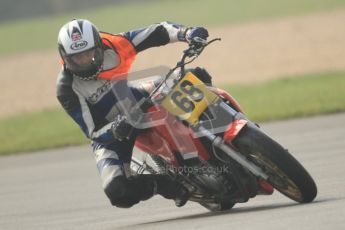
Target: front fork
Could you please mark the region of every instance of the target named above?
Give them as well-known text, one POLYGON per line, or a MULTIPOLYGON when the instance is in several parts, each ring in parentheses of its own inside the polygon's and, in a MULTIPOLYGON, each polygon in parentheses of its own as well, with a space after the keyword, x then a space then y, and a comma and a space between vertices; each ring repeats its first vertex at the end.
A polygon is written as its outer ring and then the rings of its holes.
POLYGON ((222 110, 233 117, 231 124, 227 128, 224 133, 224 138, 217 136, 208 129, 203 127, 202 125, 198 125, 193 127, 194 131, 200 136, 204 136, 211 141, 212 145, 220 149, 235 161, 243 167, 259 178, 266 180, 268 179, 268 175, 259 167, 249 160, 239 152, 235 150, 235 148, 230 147, 232 141, 238 134, 243 127, 247 125, 258 127, 254 123, 248 120, 242 113, 235 110, 222 101, 218 105, 222 110))
POLYGON ((268 179, 268 175, 259 167, 250 161, 244 156, 243 155, 232 148, 227 144, 226 144, 222 138, 213 134, 206 129, 203 129, 201 126, 198 131, 204 133, 207 138, 211 141, 212 145, 220 149, 224 152, 235 161, 256 176, 265 180, 267 180, 268 179))

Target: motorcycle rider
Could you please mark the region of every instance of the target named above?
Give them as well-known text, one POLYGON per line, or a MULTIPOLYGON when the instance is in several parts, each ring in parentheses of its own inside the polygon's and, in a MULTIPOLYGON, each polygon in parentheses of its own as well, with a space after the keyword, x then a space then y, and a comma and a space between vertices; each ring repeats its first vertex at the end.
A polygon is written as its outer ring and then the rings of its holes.
POLYGON ((139 202, 150 198, 155 194, 159 194, 166 198, 175 200, 175 204, 180 207, 186 203, 189 197, 188 191, 184 186, 164 175, 139 175, 131 176, 129 172, 129 166, 136 137, 135 130, 126 117, 124 110, 132 108, 135 103, 131 94, 137 100, 148 95, 149 91, 155 86, 137 87, 130 86, 125 78, 135 58, 136 54, 149 48, 160 46, 179 41, 190 43, 195 40, 205 41, 209 35, 204 27, 188 27, 169 22, 163 22, 151 25, 145 28, 138 29, 114 35, 109 33, 101 32, 90 21, 83 19, 75 19, 64 24, 58 34, 58 49, 61 57, 62 67, 57 82, 57 97, 63 108, 80 127, 87 137, 92 140, 92 145, 103 188, 112 205, 119 207, 128 208, 139 202))

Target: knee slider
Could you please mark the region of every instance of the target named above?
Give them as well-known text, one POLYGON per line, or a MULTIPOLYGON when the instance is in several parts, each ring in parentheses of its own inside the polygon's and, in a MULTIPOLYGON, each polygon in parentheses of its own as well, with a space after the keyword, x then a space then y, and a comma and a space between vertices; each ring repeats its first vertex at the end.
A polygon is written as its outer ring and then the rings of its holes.
POLYGON ((124 176, 118 176, 113 179, 104 189, 104 191, 113 206, 124 208, 129 208, 133 206, 134 204, 138 203, 138 201, 131 199, 133 198, 128 197, 127 191, 128 191, 129 184, 128 179, 124 176))

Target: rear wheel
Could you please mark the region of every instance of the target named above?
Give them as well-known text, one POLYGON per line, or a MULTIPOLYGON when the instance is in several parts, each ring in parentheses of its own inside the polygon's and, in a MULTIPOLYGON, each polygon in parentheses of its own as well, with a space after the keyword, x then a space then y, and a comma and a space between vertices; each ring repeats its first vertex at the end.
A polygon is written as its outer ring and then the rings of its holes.
POLYGON ((275 188, 283 194, 291 199, 301 203, 307 203, 312 201, 316 197, 317 191, 316 185, 313 179, 301 164, 286 150, 279 144, 273 140, 259 129, 248 125, 243 128, 237 137, 233 140, 233 144, 239 151, 247 156, 254 163, 264 170, 264 171, 269 177, 267 181, 275 188))

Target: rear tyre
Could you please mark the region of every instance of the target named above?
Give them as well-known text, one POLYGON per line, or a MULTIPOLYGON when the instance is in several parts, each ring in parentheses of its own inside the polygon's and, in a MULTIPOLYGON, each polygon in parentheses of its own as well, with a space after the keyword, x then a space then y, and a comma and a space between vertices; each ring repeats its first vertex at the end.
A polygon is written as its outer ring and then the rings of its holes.
POLYGON ((269 177, 267 181, 280 192, 291 199, 301 203, 307 203, 313 201, 317 194, 317 188, 315 182, 303 166, 284 148, 256 127, 247 125, 241 131, 237 137, 233 140, 233 144, 241 153, 246 155, 251 161, 264 170, 269 177))

